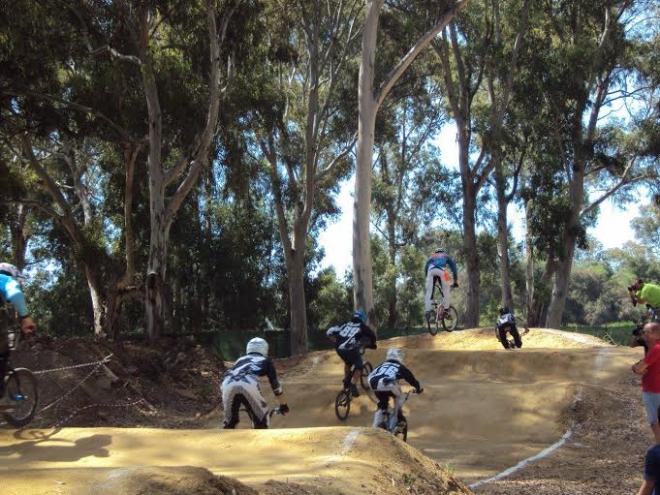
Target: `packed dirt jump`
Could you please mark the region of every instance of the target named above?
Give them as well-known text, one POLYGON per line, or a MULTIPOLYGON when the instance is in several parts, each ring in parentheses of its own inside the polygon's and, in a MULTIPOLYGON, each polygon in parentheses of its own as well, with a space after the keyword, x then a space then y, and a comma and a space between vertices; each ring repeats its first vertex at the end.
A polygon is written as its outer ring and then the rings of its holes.
MULTIPOLYGON (((379 349, 365 355, 374 365, 381 361, 387 348, 397 346, 406 349, 406 364, 423 384, 424 394, 411 396, 405 408, 409 423, 408 445, 381 430, 370 428, 375 404, 365 392, 353 401, 349 418, 342 423, 334 415, 334 399, 340 388, 343 365, 333 351, 314 352, 300 362, 278 364, 291 412, 287 417, 274 417, 269 431, 251 431, 248 419, 243 417, 237 431, 220 430, 221 413, 204 419, 198 430, 138 428, 65 428, 57 430, 0 430, 0 469, 3 495, 124 493, 175 494, 263 493, 268 494, 404 494, 539 493, 521 484, 511 491, 495 491, 496 481, 532 469, 545 459, 557 455, 579 424, 594 418, 587 405, 595 395, 615 394, 619 387, 633 390, 629 369, 633 360, 640 357, 640 350, 613 346, 585 335, 535 329, 525 336, 522 350, 504 351, 490 329, 396 338, 379 342, 379 349)), ((557 476, 555 483, 565 482, 560 471, 550 465, 543 476, 557 476)), ((627 414, 641 417, 639 409, 634 407, 627 414)), ((555 493, 582 493, 558 489, 555 493)), ((272 399, 266 384, 265 396, 272 399)))

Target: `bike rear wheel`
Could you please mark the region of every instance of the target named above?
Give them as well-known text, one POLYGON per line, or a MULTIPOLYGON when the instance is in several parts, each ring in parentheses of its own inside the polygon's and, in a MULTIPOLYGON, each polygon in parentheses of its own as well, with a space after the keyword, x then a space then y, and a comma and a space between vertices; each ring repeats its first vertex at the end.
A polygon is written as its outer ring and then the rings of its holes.
POLYGON ((458 316, 457 311, 453 306, 449 306, 449 307, 444 313, 441 318, 442 326, 446 331, 451 332, 457 327, 458 320, 458 316))
POLYGON ((5 385, 5 392, 6 396, 9 400, 9 410, 2 413, 5 420, 11 425, 18 428, 25 426, 32 420, 35 414, 38 403, 38 391, 36 378, 30 370, 23 368, 19 368, 9 372, 5 385))
POLYGON ((368 375, 373 371, 373 367, 370 362, 366 361, 363 365, 363 367, 360 378, 361 386, 366 392, 370 392, 371 390, 368 380, 368 375))
POLYGON ((346 420, 349 414, 350 410, 351 397, 349 392, 343 389, 337 396, 335 402, 335 412, 338 419, 342 421, 346 420))

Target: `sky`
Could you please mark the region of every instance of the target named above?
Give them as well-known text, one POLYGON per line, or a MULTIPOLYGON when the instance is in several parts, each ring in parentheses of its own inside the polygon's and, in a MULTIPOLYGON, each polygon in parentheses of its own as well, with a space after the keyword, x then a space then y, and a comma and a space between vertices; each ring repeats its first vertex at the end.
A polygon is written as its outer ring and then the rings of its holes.
MULTIPOLYGON (((352 269, 352 235, 354 176, 342 183, 337 201, 342 213, 334 223, 330 223, 328 227, 319 237, 319 243, 325 250, 325 256, 321 264, 322 268, 333 266, 338 276, 342 277, 347 269, 352 269)), ((605 249, 620 247, 628 241, 634 240, 634 232, 631 227, 631 220, 639 214, 639 204, 630 204, 622 209, 613 204, 611 200, 606 200, 601 206, 597 224, 593 227, 588 229, 588 234, 595 237, 602 244, 605 249)), ((441 160, 445 166, 454 166, 458 163, 458 149, 455 139, 455 127, 451 125, 446 125, 441 132, 437 143, 442 151, 441 160)), ((524 212, 516 206, 510 204, 508 215, 513 237, 521 240, 524 236, 524 212)))

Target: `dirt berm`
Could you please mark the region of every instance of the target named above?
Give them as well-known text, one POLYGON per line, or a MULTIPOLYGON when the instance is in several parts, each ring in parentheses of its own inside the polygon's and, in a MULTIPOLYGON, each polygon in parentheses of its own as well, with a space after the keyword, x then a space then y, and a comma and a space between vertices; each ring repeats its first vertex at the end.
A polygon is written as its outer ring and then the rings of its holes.
POLYGON ((329 427, 286 430, 218 432, 203 430, 107 429, 65 429, 51 435, 27 431, 12 437, 5 431, 0 435, 0 458, 2 462, 2 493, 8 495, 85 494, 145 494, 162 495, 189 494, 194 495, 231 493, 231 487, 239 494, 253 493, 239 483, 213 479, 207 471, 180 466, 204 466, 211 472, 234 477, 266 494, 281 495, 289 493, 350 494, 399 494, 408 492, 419 494, 461 494, 472 493, 435 462, 387 433, 370 428, 329 427), (142 464, 158 466, 162 469, 135 469, 142 464))
MULTIPOLYGON (((411 398, 406 407, 410 428, 407 445, 384 432, 370 428, 375 403, 365 394, 354 400, 348 420, 341 424, 333 414, 334 398, 340 388, 342 368, 339 358, 331 351, 313 353, 303 360, 278 362, 291 412, 287 417, 275 417, 270 431, 220 430, 221 411, 199 417, 193 429, 134 428, 66 428, 55 430, 0 431, 0 472, 3 494, 78 494, 92 486, 108 489, 108 480, 125 482, 119 493, 217 493, 206 471, 179 470, 187 466, 203 467, 213 474, 227 476, 268 495, 301 494, 343 495, 364 494, 432 494, 471 493, 451 476, 477 484, 543 451, 590 414, 579 399, 585 389, 601 396, 630 376, 629 365, 639 353, 635 350, 615 347, 590 337, 532 329, 521 350, 503 351, 489 329, 390 339, 379 343, 379 349, 365 356, 376 365, 390 346, 406 347, 406 362, 424 385, 425 393, 411 398), (175 480, 199 476, 199 489, 177 492, 175 480), (171 477, 165 486, 158 471, 125 471, 142 466, 166 468, 171 477), (158 491, 153 487, 135 491, 146 480, 151 480, 171 491, 158 491)), ((125 421, 106 415, 104 422, 125 425, 125 421)), ((245 419, 239 426, 249 428, 245 419)))

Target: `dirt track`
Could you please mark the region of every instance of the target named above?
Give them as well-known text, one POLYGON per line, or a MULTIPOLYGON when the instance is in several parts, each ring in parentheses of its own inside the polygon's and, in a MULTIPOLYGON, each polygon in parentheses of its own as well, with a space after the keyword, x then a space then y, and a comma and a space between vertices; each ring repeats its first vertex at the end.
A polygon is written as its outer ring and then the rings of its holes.
MULTIPOLYGON (((266 480, 294 481, 317 491, 308 493, 399 493, 426 474, 437 484, 442 477, 435 464, 378 431, 358 428, 370 425, 374 405, 365 395, 355 401, 346 427, 339 428, 332 407, 341 377, 341 365, 334 353, 320 352, 285 372, 284 381, 292 415, 274 420, 273 429, 267 432, 244 431, 129 429, 65 429, 56 432, 26 431, 17 436, 7 430, 0 433, 0 467, 5 493, 75 493, 91 481, 99 482, 109 469, 139 465, 170 466, 203 466, 215 473, 232 476, 249 485, 263 488, 266 480), (405 474, 415 467, 415 477, 405 474)), ((381 359, 387 346, 407 347, 407 363, 426 388, 424 395, 412 397, 408 407, 409 443, 468 484, 488 478, 555 443, 572 425, 571 409, 577 398, 597 386, 618 383, 629 374, 629 366, 640 354, 636 350, 614 347, 582 335, 578 343, 572 335, 534 330, 526 336, 523 350, 505 352, 489 331, 467 331, 441 335, 391 339, 366 357, 375 364, 381 359)), ((216 425, 220 418, 214 418, 208 426, 216 425)))

